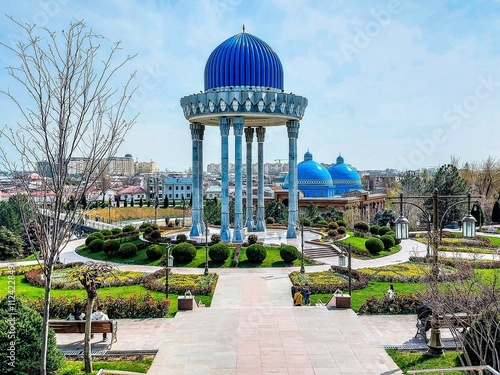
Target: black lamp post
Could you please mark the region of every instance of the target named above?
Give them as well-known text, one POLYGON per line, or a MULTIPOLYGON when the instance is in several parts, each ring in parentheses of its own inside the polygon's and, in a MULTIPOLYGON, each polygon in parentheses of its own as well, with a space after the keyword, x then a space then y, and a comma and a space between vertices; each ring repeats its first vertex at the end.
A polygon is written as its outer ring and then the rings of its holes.
MULTIPOLYGON (((403 204, 408 204, 416 207, 422 211, 428 222, 428 236, 430 245, 432 250, 431 287, 432 296, 436 296, 438 292, 438 279, 439 275, 438 260, 438 249, 440 238, 439 230, 447 212, 453 207, 461 203, 468 202, 468 214, 462 220, 462 236, 468 238, 473 238, 475 235, 475 219, 470 213, 470 205, 471 195, 463 196, 438 196, 438 189, 434 189, 432 196, 432 232, 431 229, 428 214, 424 209, 415 203, 403 201, 403 194, 400 194, 400 216, 395 222, 396 239, 408 239, 408 220, 404 218, 402 210, 403 204), (466 196, 467 200, 463 200, 450 205, 444 213, 440 223, 438 220, 438 202, 439 198, 465 198, 466 196)), ((433 356, 442 356, 444 346, 441 339, 440 325, 438 319, 437 305, 432 309, 431 334, 427 354, 433 356)), ((426 199, 430 197, 415 196, 405 198, 415 198, 426 199)))
POLYGON ((204 273, 205 277, 209 273, 208 266, 208 234, 209 230, 208 227, 208 223, 209 222, 205 221, 205 268, 204 273))
POLYGON ((170 253, 170 252, 172 245, 170 244, 168 244, 166 248, 166 253, 167 257, 166 262, 166 299, 170 298, 169 297, 169 278, 170 268, 173 267, 173 258, 170 253))
POLYGON ((303 219, 300 220, 301 239, 301 264, 300 273, 304 274, 305 273, 304 260, 304 226, 303 219))

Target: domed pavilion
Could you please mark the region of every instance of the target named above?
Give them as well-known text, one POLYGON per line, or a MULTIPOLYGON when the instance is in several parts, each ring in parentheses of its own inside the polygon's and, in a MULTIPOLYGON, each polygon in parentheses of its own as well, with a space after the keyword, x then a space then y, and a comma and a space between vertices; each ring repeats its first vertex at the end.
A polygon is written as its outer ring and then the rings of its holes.
POLYGON ((287 238, 297 238, 297 233, 295 228, 298 216, 297 145, 298 134, 301 120, 308 102, 304 97, 284 92, 284 73, 282 64, 277 54, 267 43, 248 33, 243 32, 229 38, 213 50, 206 63, 204 75, 204 92, 183 97, 180 102, 185 117, 190 123, 192 143, 193 198, 191 236, 198 236, 204 233, 202 180, 203 164, 203 139, 206 126, 218 127, 221 135, 222 195, 221 200, 222 206, 220 235, 223 241, 244 242, 244 226, 250 231, 265 231, 264 188, 264 143, 266 126, 286 126, 289 148, 289 209, 287 238), (246 143, 246 197, 252 197, 252 143, 256 134, 258 146, 258 187, 257 220, 254 228, 252 209, 252 199, 246 199, 246 220, 244 225, 242 192, 242 138, 244 132, 246 143), (229 226, 229 173, 228 140, 231 127, 234 133, 235 155, 235 211, 233 237, 232 239, 229 226))

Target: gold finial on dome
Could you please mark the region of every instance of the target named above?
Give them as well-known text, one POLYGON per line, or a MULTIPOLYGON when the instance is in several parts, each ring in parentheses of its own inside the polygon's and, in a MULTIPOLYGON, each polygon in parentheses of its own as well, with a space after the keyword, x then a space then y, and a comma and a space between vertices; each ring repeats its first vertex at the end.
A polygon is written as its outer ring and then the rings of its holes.
POLYGON ((244 34, 245 32, 245 26, 243 22, 242 31, 244 34))

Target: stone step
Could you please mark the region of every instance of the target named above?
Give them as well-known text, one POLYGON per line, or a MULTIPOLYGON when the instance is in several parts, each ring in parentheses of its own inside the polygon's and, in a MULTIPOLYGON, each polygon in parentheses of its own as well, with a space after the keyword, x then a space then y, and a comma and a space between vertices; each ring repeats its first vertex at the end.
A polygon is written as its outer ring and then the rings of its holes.
POLYGON ((322 247, 304 248, 304 254, 308 257, 313 259, 318 258, 333 257, 338 256, 338 252, 335 249, 328 246, 320 246, 322 247))

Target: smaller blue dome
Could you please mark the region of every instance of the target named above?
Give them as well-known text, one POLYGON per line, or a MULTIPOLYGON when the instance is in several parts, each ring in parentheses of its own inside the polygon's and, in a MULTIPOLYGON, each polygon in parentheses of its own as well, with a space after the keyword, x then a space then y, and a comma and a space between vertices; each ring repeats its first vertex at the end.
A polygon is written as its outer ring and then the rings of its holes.
POLYGON ((337 163, 329 167, 328 171, 331 176, 333 184, 335 185, 335 194, 340 195, 347 192, 355 190, 362 190, 363 188, 360 177, 357 171, 349 165, 344 162, 344 158, 340 155, 337 159, 337 163))
MULTIPOLYGON (((331 177, 326 168, 313 160, 313 156, 309 151, 304 154, 304 160, 297 165, 298 181, 298 189, 303 193, 305 197, 330 197, 334 195, 334 186, 331 177)), ((289 189, 289 175, 287 174, 282 188, 289 189)))

